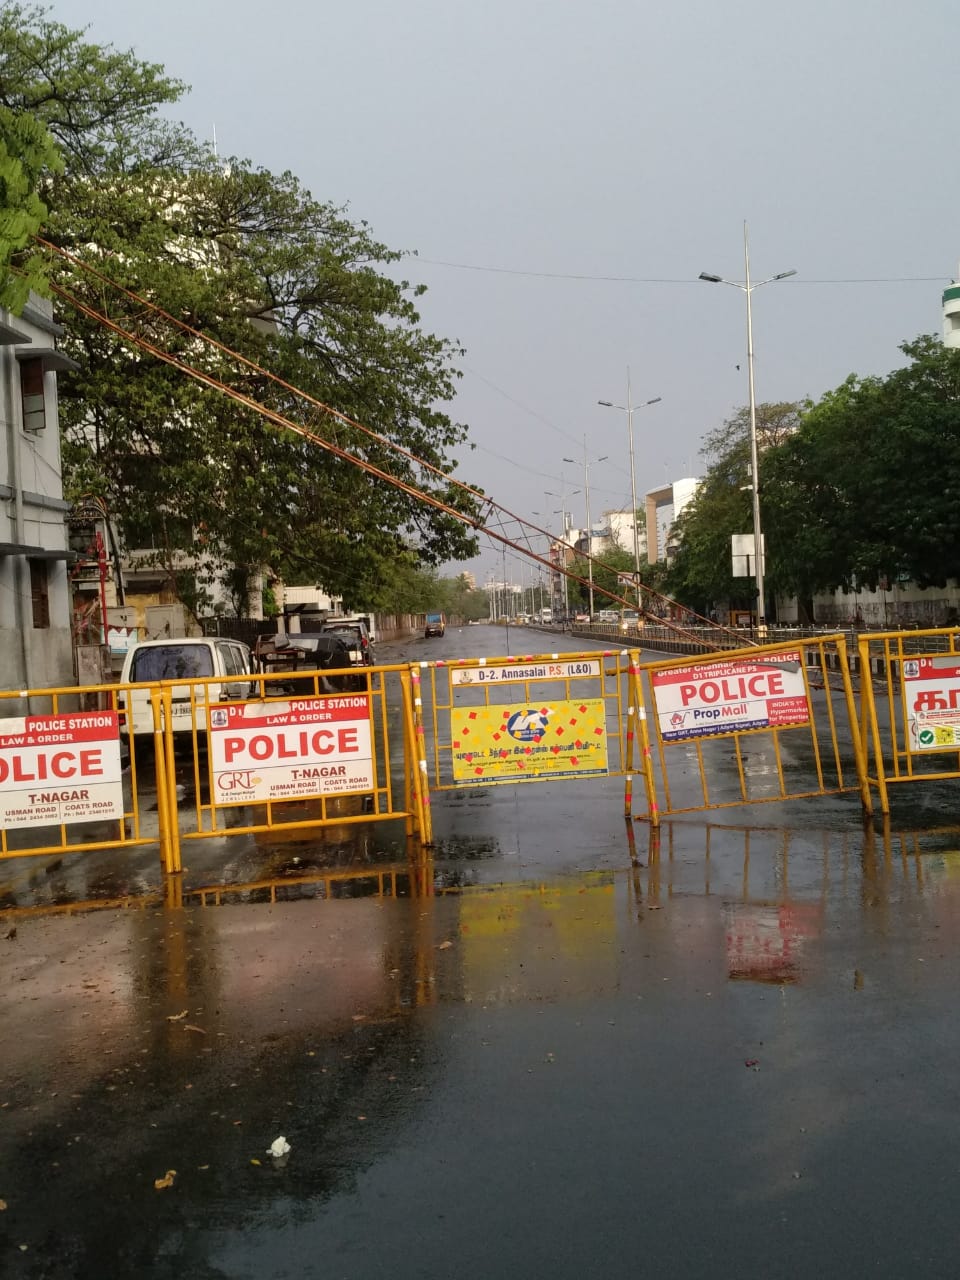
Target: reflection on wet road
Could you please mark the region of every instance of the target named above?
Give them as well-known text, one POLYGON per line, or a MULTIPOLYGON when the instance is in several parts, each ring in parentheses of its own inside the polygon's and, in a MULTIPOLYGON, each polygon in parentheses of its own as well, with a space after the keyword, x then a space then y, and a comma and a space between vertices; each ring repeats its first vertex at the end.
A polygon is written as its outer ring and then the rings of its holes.
POLYGON ((152 867, 128 906, 67 913, 80 888, 118 889, 108 858, 84 871, 35 865, 9 893, 0 928, 3 1046, 0 1056, 0 1275, 31 1277, 493 1277, 942 1276, 954 1274, 958 1023, 952 1009, 960 958, 960 830, 929 821, 866 830, 842 808, 794 807, 780 826, 677 820, 656 836, 624 821, 601 783, 464 794, 446 808, 433 854, 407 850, 401 833, 350 831, 263 846, 241 837, 200 853, 180 890, 165 903, 152 867), (291 1152, 277 1161, 267 1150, 282 1134, 291 1152))

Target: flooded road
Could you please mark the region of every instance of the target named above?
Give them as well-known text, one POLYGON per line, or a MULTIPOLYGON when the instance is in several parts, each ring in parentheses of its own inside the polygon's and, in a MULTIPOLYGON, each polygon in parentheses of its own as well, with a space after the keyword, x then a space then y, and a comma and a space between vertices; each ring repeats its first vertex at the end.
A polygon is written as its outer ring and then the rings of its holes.
MULTIPOLYGON (((956 1270, 958 1022, 952 1005, 960 969, 960 835, 950 811, 900 814, 892 828, 862 826, 856 801, 810 801, 707 821, 703 815, 665 824, 659 838, 621 818, 622 779, 450 793, 436 806, 437 848, 409 855, 401 833, 368 829, 267 847, 243 836, 191 855, 181 906, 163 906, 151 862, 129 874, 130 905, 67 914, 73 888, 119 886, 107 854, 89 868, 5 867, 9 908, 0 919, 0 1201, 0 1274, 18 1277, 486 1277, 947 1276, 956 1270), (277 1160, 267 1150, 282 1135, 292 1149, 277 1160), (29 914, 30 892, 56 912, 29 914)), ((504 651, 502 631, 466 627, 439 640, 391 646, 390 661, 504 651)))

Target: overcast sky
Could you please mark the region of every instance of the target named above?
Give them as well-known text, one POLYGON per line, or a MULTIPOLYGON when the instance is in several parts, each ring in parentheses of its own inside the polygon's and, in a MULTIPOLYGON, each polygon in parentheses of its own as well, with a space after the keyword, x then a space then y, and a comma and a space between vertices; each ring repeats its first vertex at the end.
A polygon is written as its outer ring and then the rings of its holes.
MULTIPOLYGON (((154 6, 121 0, 53 0, 54 17, 165 66, 193 87, 177 113, 200 135, 218 135, 220 151, 296 172, 316 197, 344 204, 391 247, 419 252, 403 273, 430 288, 421 307, 425 327, 467 347, 454 415, 468 424, 475 451, 462 453, 459 473, 520 512, 545 511, 557 529, 559 501, 543 493, 584 488, 582 461, 584 432, 590 456, 610 455, 591 470, 593 514, 630 503, 626 414, 596 406, 599 398, 624 404, 629 363, 636 400, 663 399, 635 415, 638 491, 699 471, 701 437, 747 400, 744 294, 696 280, 701 270, 743 280, 742 223, 749 221, 753 278, 795 268, 799 276, 753 293, 758 400, 815 398, 851 374, 885 373, 901 361, 898 342, 941 327, 940 295, 960 257, 960 182, 952 126, 958 26, 957 0, 679 0, 655 5, 637 0, 368 0, 331 4, 308 0, 168 0, 154 6)), ((488 549, 472 566, 481 578, 501 557, 488 549)), ((577 525, 583 522, 582 494, 567 499, 577 525)))

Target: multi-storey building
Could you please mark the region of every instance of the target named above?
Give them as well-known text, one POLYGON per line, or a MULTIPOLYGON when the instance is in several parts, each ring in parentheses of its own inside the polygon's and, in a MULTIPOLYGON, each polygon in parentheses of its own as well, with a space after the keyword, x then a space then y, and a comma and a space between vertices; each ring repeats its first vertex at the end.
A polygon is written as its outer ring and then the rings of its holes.
POLYGON ((4 444, 0 459, 0 689, 22 689, 69 684, 74 681, 68 539, 65 521, 70 505, 63 500, 57 395, 57 372, 75 366, 55 345, 63 330, 53 321, 51 304, 33 294, 19 317, 0 309, 0 407, 4 444))

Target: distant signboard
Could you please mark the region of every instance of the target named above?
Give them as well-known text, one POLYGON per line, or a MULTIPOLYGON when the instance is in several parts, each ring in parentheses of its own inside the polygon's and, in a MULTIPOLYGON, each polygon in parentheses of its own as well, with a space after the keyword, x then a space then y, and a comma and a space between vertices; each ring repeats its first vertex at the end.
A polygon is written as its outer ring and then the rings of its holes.
POLYGON ((451 679, 454 686, 482 685, 512 681, 549 680, 560 680, 589 677, 599 677, 601 673, 601 661, 590 659, 573 661, 547 660, 538 660, 504 665, 486 665, 473 667, 451 668, 451 679))
POLYGON ((6 829, 66 824, 121 818, 124 813, 118 717, 116 711, 108 711, 0 719, 0 826, 6 829))
POLYGON ((909 719, 908 745, 910 750, 917 753, 941 751, 960 747, 960 655, 931 655, 905 659, 902 664, 904 689, 909 719))
POLYGON ((810 711, 800 652, 790 652, 756 659, 740 659, 661 670, 654 673, 653 680, 659 726, 662 740, 669 741, 755 729, 802 726, 810 722, 810 711))
POLYGON ((209 746, 213 779, 213 804, 224 806, 254 802, 283 801, 322 795, 365 792, 374 788, 370 700, 366 695, 344 695, 250 704, 219 704, 209 709, 209 746))

